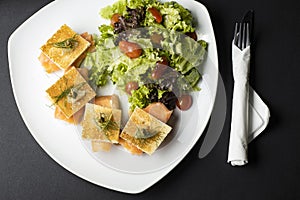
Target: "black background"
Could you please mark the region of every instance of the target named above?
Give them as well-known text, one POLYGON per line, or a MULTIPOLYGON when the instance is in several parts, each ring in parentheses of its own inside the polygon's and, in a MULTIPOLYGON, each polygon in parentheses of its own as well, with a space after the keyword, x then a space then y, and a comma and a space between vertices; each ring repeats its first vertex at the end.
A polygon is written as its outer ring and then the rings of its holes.
POLYGON ((270 108, 271 114, 270 123, 264 132, 249 145, 249 164, 243 167, 232 167, 226 163, 230 124, 230 112, 228 112, 225 127, 219 140, 212 152, 203 159, 198 159, 198 152, 201 145, 201 139, 182 162, 163 179, 141 194, 134 195, 126 194, 99 187, 77 177, 63 168, 50 158, 35 141, 24 124, 15 103, 10 82, 7 54, 7 41, 11 33, 31 15, 50 2, 50 0, 30 0, 26 1, 8 0, 0 0, 0 92, 0 199, 130 199, 173 199, 267 199, 300 199, 300 108, 299 104, 300 56, 300 8, 298 0, 200 0, 208 8, 214 28, 217 42, 219 58, 219 67, 225 84, 228 101, 228 110, 231 111, 231 100, 233 83, 231 65, 231 44, 234 22, 239 19, 249 9, 255 10, 255 41, 250 83, 270 108))

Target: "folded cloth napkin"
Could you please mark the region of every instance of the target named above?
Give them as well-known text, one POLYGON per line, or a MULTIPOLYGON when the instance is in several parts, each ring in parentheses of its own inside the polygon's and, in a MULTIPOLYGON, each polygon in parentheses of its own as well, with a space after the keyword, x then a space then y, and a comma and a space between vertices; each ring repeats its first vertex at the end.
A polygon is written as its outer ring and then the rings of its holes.
POLYGON ((241 166, 247 164, 248 162, 247 154, 248 144, 251 141, 257 136, 264 130, 268 123, 270 114, 268 108, 253 89, 249 87, 248 80, 249 69, 250 59, 250 46, 249 46, 243 50, 241 50, 232 43, 232 53, 234 85, 234 88, 232 104, 232 118, 228 154, 228 163, 234 166, 241 166))

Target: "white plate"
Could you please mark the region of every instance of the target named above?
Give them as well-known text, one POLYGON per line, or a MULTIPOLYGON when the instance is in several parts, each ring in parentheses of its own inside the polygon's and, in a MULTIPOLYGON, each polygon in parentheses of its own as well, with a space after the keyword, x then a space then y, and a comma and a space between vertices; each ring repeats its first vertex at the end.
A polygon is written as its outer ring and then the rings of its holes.
POLYGON ((177 165, 191 149, 200 137, 210 117, 214 102, 217 87, 218 75, 218 69, 217 50, 212 25, 208 12, 202 4, 192 1, 178 0, 180 4, 192 11, 193 15, 197 20, 199 28, 200 37, 209 43, 208 54, 202 73, 203 79, 200 84, 201 90, 198 95, 194 108, 183 114, 193 116, 190 121, 183 115, 178 133, 152 156, 132 156, 117 149, 104 155, 100 160, 91 155, 82 144, 75 127, 53 118, 53 112, 49 106, 49 101, 46 97, 45 91, 61 74, 51 75, 46 74, 37 59, 40 53, 39 48, 62 24, 67 24, 79 33, 87 31, 91 33, 98 33, 97 26, 108 22, 103 20, 98 15, 100 8, 113 3, 112 1, 87 0, 56 0, 43 8, 23 23, 11 36, 8 43, 8 51, 11 80, 16 102, 23 119, 32 135, 42 148, 57 162, 65 168, 83 179, 104 187, 128 193, 137 193, 146 189, 158 181, 177 165), (113 157, 121 159, 117 164, 113 157))

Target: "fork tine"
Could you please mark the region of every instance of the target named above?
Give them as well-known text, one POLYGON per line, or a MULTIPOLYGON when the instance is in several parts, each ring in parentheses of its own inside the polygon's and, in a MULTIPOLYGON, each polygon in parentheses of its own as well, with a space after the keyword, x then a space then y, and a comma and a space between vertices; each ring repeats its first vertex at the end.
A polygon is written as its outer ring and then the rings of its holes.
POLYGON ((238 21, 235 25, 234 36, 234 43, 238 48, 242 50, 246 48, 246 47, 250 45, 250 30, 249 23, 238 23, 238 21))
POLYGON ((238 46, 237 45, 237 41, 238 35, 237 36, 238 32, 238 24, 236 21, 235 25, 234 34, 234 38, 233 36, 234 40, 234 45, 238 46))
POLYGON ((247 36, 246 41, 246 47, 250 45, 250 32, 249 23, 246 23, 246 32, 247 36))
POLYGON ((242 30, 242 23, 239 23, 238 36, 238 46, 237 44, 238 48, 242 49, 242 39, 243 35, 242 30))
POLYGON ((251 10, 246 13, 241 22, 237 22, 235 23, 234 38, 234 45, 235 45, 240 49, 242 50, 249 46, 250 46, 251 40, 252 25, 253 19, 253 11, 251 10))
POLYGON ((246 48, 246 42, 247 38, 246 31, 246 23, 243 23, 242 28, 243 28, 242 33, 242 48, 241 46, 242 50, 246 48))

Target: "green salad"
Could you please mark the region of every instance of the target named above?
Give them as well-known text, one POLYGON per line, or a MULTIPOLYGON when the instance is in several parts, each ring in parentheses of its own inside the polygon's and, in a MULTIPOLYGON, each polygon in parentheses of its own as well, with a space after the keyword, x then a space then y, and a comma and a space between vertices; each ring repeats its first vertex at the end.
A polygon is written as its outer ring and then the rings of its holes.
POLYGON ((110 24, 104 24, 99 26, 100 35, 94 35, 95 47, 95 51, 87 55, 84 65, 90 67, 90 72, 89 76, 92 84, 98 87, 106 85, 108 81, 112 81, 120 90, 128 94, 132 110, 136 107, 144 108, 149 104, 153 102, 161 102, 165 104, 167 108, 171 110, 175 108, 178 97, 185 95, 193 91, 199 91, 198 83, 201 79, 201 75, 199 69, 206 53, 207 44, 204 40, 197 40, 192 13, 176 2, 167 2, 163 3, 156 0, 120 0, 115 3, 100 10, 100 17, 110 20, 110 24))

